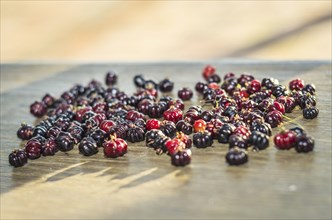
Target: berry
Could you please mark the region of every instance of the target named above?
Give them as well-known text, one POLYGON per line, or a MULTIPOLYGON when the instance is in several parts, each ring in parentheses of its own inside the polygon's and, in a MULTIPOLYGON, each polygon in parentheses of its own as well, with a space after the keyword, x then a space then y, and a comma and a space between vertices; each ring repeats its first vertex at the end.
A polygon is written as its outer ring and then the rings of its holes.
POLYGON ((270 124, 264 122, 264 121, 257 119, 258 120, 254 120, 251 125, 251 131, 257 131, 267 135, 270 136, 272 135, 272 130, 270 124))
POLYGON ((292 90, 301 90, 304 86, 304 81, 300 79, 295 79, 289 82, 289 89, 292 90))
POLYGON ((25 150, 27 154, 27 157, 32 160, 37 159, 41 156, 42 144, 41 142, 35 139, 30 139, 25 145, 25 150))
POLYGON ((249 143, 253 145, 255 150, 262 150, 268 147, 269 143, 269 139, 268 135, 265 134, 258 131, 253 131, 250 136, 249 139, 249 143))
POLYGON ((233 134, 238 135, 244 139, 244 140, 248 140, 250 136, 251 132, 247 127, 243 126, 239 126, 234 130, 233 134))
POLYGON ((262 80, 262 84, 261 85, 266 88, 269 89, 271 89, 275 86, 279 85, 279 81, 277 79, 271 78, 265 78, 262 80))
POLYGON ((207 131, 203 131, 205 132, 199 132, 194 134, 193 137, 193 144, 198 148, 205 148, 211 146, 213 143, 213 139, 211 133, 207 131))
POLYGON ((137 118, 143 118, 144 120, 144 115, 141 113, 134 110, 131 110, 130 112, 129 110, 126 116, 126 119, 132 121, 132 122, 136 121, 137 118))
POLYGON ((209 76, 214 75, 216 70, 213 66, 209 65, 208 65, 203 69, 202 74, 204 78, 205 79, 207 80, 209 76))
POLYGON ((25 123, 22 123, 20 128, 18 129, 17 134, 18 137, 23 140, 28 140, 32 137, 33 133, 33 129, 34 130, 32 126, 25 123))
POLYGON ((306 108, 308 106, 316 106, 316 100, 315 96, 314 96, 309 93, 306 93, 308 94, 302 96, 299 100, 299 105, 301 108, 302 109, 306 108))
POLYGON ((148 120, 147 120, 146 124, 146 128, 147 130, 158 129, 160 128, 160 121, 156 119, 150 119, 148 120))
POLYGON ((219 143, 227 143, 229 142, 229 138, 233 133, 235 129, 235 126, 229 123, 224 123, 226 124, 223 124, 221 128, 219 130, 217 138, 219 143))
POLYGON ((204 120, 200 119, 199 119, 195 121, 193 126, 194 130, 195 133, 200 132, 204 132, 204 131, 206 128, 207 124, 204 120))
POLYGON ((273 87, 272 90, 272 94, 277 98, 281 96, 287 96, 288 94, 288 92, 284 86, 280 85, 277 85, 273 87))
POLYGON ((50 138, 45 141, 45 142, 42 146, 42 155, 45 156, 51 156, 55 155, 55 154, 58 150, 58 148, 57 148, 55 140, 52 138, 50 138))
POLYGON ((260 81, 256 80, 253 80, 250 82, 249 83, 247 90, 248 93, 251 94, 258 92, 261 90, 261 85, 260 81))
POLYGON ((84 130, 81 126, 77 125, 72 125, 74 126, 70 126, 67 131, 71 136, 73 139, 75 144, 78 144, 82 139, 84 135, 84 130))
POLYGON ((180 120, 182 119, 183 114, 181 110, 176 108, 173 106, 171 107, 163 113, 164 119, 176 123, 180 120))
POLYGON ((171 155, 172 155, 178 152, 179 151, 181 151, 186 148, 185 143, 183 142, 179 139, 170 139, 172 140, 168 140, 165 144, 165 145, 167 149, 168 154, 171 155))
POLYGON ((114 121, 110 120, 105 120, 101 122, 99 126, 99 128, 107 133, 109 133, 111 131, 112 127, 116 126, 116 123, 114 121))
POLYGON ((107 141, 103 144, 104 152, 105 157, 109 157, 114 158, 121 156, 123 156, 127 151, 127 144, 123 139, 119 138, 112 137, 111 140, 107 141))
POLYGON ((41 125, 37 125, 33 130, 33 132, 32 137, 39 136, 45 137, 47 132, 47 128, 41 125))
POLYGON ((287 149, 287 150, 293 147, 296 143, 296 134, 294 131, 288 130, 287 131, 283 131, 275 135, 274 140, 275 146, 279 149, 283 150, 287 149))
POLYGON ((130 126, 126 132, 126 140, 128 140, 128 141, 133 143, 137 142, 144 141, 145 137, 145 134, 142 128, 138 127, 134 125, 130 126))
POLYGON ((106 132, 102 130, 97 128, 88 135, 94 140, 98 147, 102 147, 103 144, 106 137, 106 132))
POLYGON ((229 148, 240 147, 238 148, 247 149, 248 147, 248 141, 244 139, 243 138, 243 137, 238 134, 232 134, 229 138, 229 148))
POLYGON ((303 117, 307 119, 313 119, 317 117, 319 113, 319 109, 315 106, 310 106, 303 109, 303 117))
POLYGON ((218 132, 219 128, 223 125, 223 121, 222 123, 219 119, 211 119, 211 121, 209 121, 206 125, 206 130, 210 132, 212 136, 213 139, 217 139, 218 137, 218 132))
POLYGON ((170 121, 165 120, 161 122, 160 126, 160 130, 167 136, 171 138, 174 138, 176 135, 176 131, 177 131, 174 123, 170 121))
POLYGON ((247 74, 241 74, 239 78, 238 77, 237 81, 240 85, 244 87, 252 81, 256 79, 251 75, 247 74))
POLYGON ((10 165, 16 167, 20 167, 26 164, 27 162, 27 156, 26 151, 18 149, 20 150, 15 150, 10 153, 8 157, 10 165))
POLYGON ((186 150, 179 151, 171 156, 171 161, 172 165, 177 166, 185 166, 189 164, 190 164, 191 160, 191 153, 190 149, 184 149, 186 150))
POLYGON ((98 147, 96 141, 91 137, 87 137, 83 138, 78 147, 80 153, 84 155, 85 156, 90 156, 96 154, 98 151, 98 147))
POLYGON ((314 148, 315 141, 314 140, 312 137, 304 135, 298 137, 295 146, 295 150, 299 153, 306 153, 312 151, 314 148))
POLYGON ((303 94, 310 93, 311 95, 315 95, 316 89, 314 84, 306 84, 303 88, 302 90, 303 94))
POLYGON ((295 132, 296 136, 298 137, 304 135, 306 135, 305 131, 301 128, 299 127, 296 127, 289 129, 290 130, 294 132, 295 132))
POLYGON ((229 150, 225 157, 226 158, 226 162, 230 165, 240 165, 245 163, 248 162, 248 156, 246 150, 235 147, 229 150))
POLYGON ((208 85, 205 83, 201 82, 197 82, 195 86, 195 90, 200 93, 204 93, 202 92, 208 88, 208 85))
POLYGON ((171 100, 169 104, 171 105, 169 106, 173 105, 175 108, 182 110, 184 110, 184 106, 185 108, 183 101, 182 101, 179 99, 175 100, 176 101, 172 100, 171 100))
POLYGON ((150 105, 148 109, 148 114, 150 118, 161 118, 163 115, 163 110, 161 106, 157 103, 150 105))
POLYGON ((160 136, 166 136, 162 133, 163 132, 157 129, 152 129, 148 131, 147 131, 145 135, 146 136, 145 140, 146 138, 146 146, 156 148, 157 146, 156 138, 160 136))
POLYGON ((265 121, 270 124, 272 128, 276 127, 281 124, 281 123, 283 120, 283 116, 281 112, 277 110, 276 110, 269 112, 265 117, 265 121))
POLYGON ((181 100, 186 101, 190 100, 193 96, 193 93, 191 89, 185 87, 181 89, 178 92, 178 96, 181 100))
POLYGON ((56 144, 59 150, 63 152, 65 152, 69 151, 73 149, 75 143, 73 137, 67 132, 60 132, 58 136, 55 139, 56 144))
POLYGON ((49 94, 47 92, 47 95, 46 93, 42 99, 42 102, 48 107, 50 107, 54 104, 55 100, 55 98, 49 94))
POLYGON ((235 78, 235 74, 231 72, 230 72, 226 74, 225 74, 223 79, 226 80, 230 78, 235 78))
POLYGON ((145 86, 145 80, 142 75, 136 75, 134 78, 134 84, 139 88, 144 88, 145 86))
POLYGON ((181 140, 185 145, 185 149, 186 148, 188 149, 192 147, 192 140, 188 137, 190 136, 183 134, 185 133, 179 132, 178 131, 176 138, 177 139, 181 140))
POLYGON ((112 71, 109 71, 106 75, 105 80, 105 84, 109 86, 111 86, 117 83, 117 81, 118 77, 116 73, 112 71))
POLYGON ((168 79, 165 79, 159 82, 159 90, 164 93, 169 92, 171 92, 173 89, 174 83, 168 79))
POLYGON ((30 105, 30 113, 36 117, 40 118, 41 117, 45 115, 47 111, 47 107, 45 103, 36 101, 34 103, 30 105))
POLYGON ((46 133, 46 137, 49 138, 56 138, 61 131, 61 129, 59 127, 55 126, 53 127, 51 127, 46 133))
POLYGON ((269 106, 268 110, 269 112, 277 110, 283 114, 285 114, 285 109, 284 105, 276 101, 275 101, 269 106))
POLYGON ((207 78, 207 82, 210 84, 211 83, 216 83, 217 84, 221 82, 221 79, 219 75, 215 74, 212 75, 211 75, 207 78))
POLYGON ((187 135, 190 135, 192 133, 193 127, 192 125, 184 120, 181 120, 176 123, 176 128, 177 130, 182 132, 187 135))
POLYGON ((296 106, 296 102, 294 98, 293 97, 285 96, 280 96, 279 98, 278 96, 277 102, 278 102, 284 105, 285 112, 287 113, 291 113, 296 106))

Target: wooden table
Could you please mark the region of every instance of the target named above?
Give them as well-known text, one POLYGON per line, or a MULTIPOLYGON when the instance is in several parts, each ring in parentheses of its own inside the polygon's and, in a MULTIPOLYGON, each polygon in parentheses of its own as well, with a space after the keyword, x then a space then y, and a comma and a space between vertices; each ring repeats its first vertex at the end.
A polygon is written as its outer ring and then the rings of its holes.
MULTIPOLYGON (((279 151, 271 143, 269 148, 260 152, 249 152, 250 161, 245 165, 237 167, 231 167, 226 164, 224 159, 228 146, 217 143, 206 149, 193 148, 193 157, 191 165, 183 168, 171 166, 169 157, 165 155, 158 156, 142 143, 129 145, 129 152, 124 157, 116 159, 105 159, 102 152, 90 157, 79 156, 77 148, 67 153, 58 152, 54 157, 42 157, 21 168, 14 168, 8 165, 8 155, 13 148, 19 147, 21 143, 16 136, 16 130, 22 121, 34 123, 35 119, 29 114, 29 105, 42 97, 44 93, 50 92, 57 96, 75 83, 87 84, 92 78, 103 81, 106 72, 111 69, 119 73, 119 88, 133 93, 135 89, 131 79, 137 72, 160 81, 165 75, 175 81, 175 91, 184 85, 193 88, 195 82, 202 80, 200 73, 206 62, 188 63, 165 63, 75 64, 1 64, 1 84, 6 85, 15 82, 11 78, 19 79, 19 86, 8 88, 1 94, 1 219, 101 219, 105 218, 158 219, 182 218, 191 219, 241 219, 331 219, 331 64, 327 62, 296 62, 236 61, 211 62, 222 75, 231 71, 238 75, 244 72, 250 72, 259 79, 270 76, 280 79, 285 85, 292 79, 299 77, 316 85, 318 96, 319 117, 313 120, 304 120, 299 109, 288 116, 303 126, 316 141, 314 153, 298 154, 294 150, 279 151), (25 79, 32 79, 27 84, 25 79)), ((191 103, 186 103, 187 107, 199 100, 196 95, 191 103)), ((285 123, 285 127, 294 127, 292 123, 285 123)), ((279 130, 274 128, 274 134, 279 130)))

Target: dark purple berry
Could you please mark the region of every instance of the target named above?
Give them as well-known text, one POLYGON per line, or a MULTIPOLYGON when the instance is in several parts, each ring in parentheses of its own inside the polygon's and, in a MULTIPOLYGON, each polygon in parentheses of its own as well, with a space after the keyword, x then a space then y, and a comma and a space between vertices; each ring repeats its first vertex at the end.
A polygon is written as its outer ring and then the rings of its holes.
POLYGON ((312 95, 315 95, 316 89, 314 84, 306 84, 302 89, 302 91, 304 94, 309 93, 312 95))
POLYGON ((71 136, 74 140, 74 143, 77 144, 81 141, 84 135, 84 130, 81 126, 77 125, 72 125, 74 126, 70 126, 67 131, 71 136))
POLYGON ((109 71, 106 75, 105 80, 105 84, 109 86, 116 84, 117 82, 118 77, 116 73, 112 71, 109 71))
POLYGON ((47 132, 47 130, 44 126, 38 125, 33 129, 33 133, 32 135, 33 137, 38 136, 40 136, 45 137, 47 132))
POLYGON ((129 127, 126 133, 126 140, 128 140, 128 141, 133 143, 138 142, 144 141, 145 137, 145 134, 143 129, 139 127, 132 125, 134 126, 129 127))
POLYGON ((160 126, 160 130, 167 136, 171 138, 174 138, 176 135, 177 130, 175 125, 174 122, 165 120, 161 122, 160 126))
POLYGON ((254 120, 251 125, 251 131, 258 131, 267 135, 270 136, 272 135, 272 130, 270 124, 267 123, 263 121, 258 119, 259 120, 254 120))
POLYGON ((197 82, 195 86, 195 90, 200 93, 203 93, 204 90, 208 89, 208 85, 205 83, 201 82, 197 82))
POLYGON ((10 165, 16 167, 20 167, 27 163, 27 155, 25 151, 23 150, 17 149, 19 150, 15 150, 10 153, 9 156, 8 155, 10 165))
POLYGON ((32 126, 25 123, 22 123, 20 128, 18 129, 17 134, 18 137, 23 140, 28 140, 32 137, 34 128, 32 126))
POLYGON ((230 149, 229 150, 225 157, 226 158, 226 162, 230 165, 240 165, 245 163, 248 162, 248 156, 246 150, 239 148, 235 147, 230 149))
POLYGON ((59 150, 63 152, 65 152, 69 151, 73 149, 75 143, 73 137, 67 132, 60 132, 58 136, 55 139, 56 144, 59 150))
POLYGON ((163 115, 163 110, 161 106, 157 103, 150 105, 148 110, 148 114, 150 118, 161 118, 163 115))
POLYGON ((271 78, 264 78, 262 81, 262 87, 264 87, 268 89, 271 89, 275 86, 279 85, 279 81, 277 79, 271 78))
POLYGON ((205 148, 213 145, 213 139, 211 133, 207 131, 203 131, 205 132, 199 132, 194 134, 193 137, 193 144, 198 148, 205 148))
POLYGON ((96 154, 98 151, 98 147, 96 141, 91 137, 86 137, 82 139, 78 147, 80 153, 84 155, 85 156, 90 156, 96 154))
POLYGON ((220 83, 221 81, 220 76, 216 74, 212 74, 214 75, 210 75, 207 79, 207 82, 210 83, 220 83))
POLYGON ((268 147, 269 143, 269 136, 265 134, 258 131, 253 131, 250 136, 249 139, 249 143, 254 146, 254 150, 262 150, 268 147))
POLYGON ((42 144, 41 142, 35 139, 30 139, 25 145, 25 150, 27 154, 27 157, 32 160, 34 159, 38 159, 41 156, 42 144))
POLYGON ((248 144, 247 140, 243 139, 240 135, 236 134, 232 134, 229 138, 229 148, 231 148, 238 147, 242 149, 246 149, 248 148, 248 144))
POLYGON ((290 130, 294 132, 295 132, 296 136, 298 137, 304 135, 306 135, 305 131, 301 128, 299 127, 296 127, 289 129, 290 130))
POLYGON ((47 107, 51 107, 54 103, 55 102, 55 98, 49 94, 48 93, 42 98, 42 102, 46 104, 47 107))
POLYGON ((174 83, 168 79, 165 79, 159 82, 159 90, 162 92, 171 92, 173 89, 174 83))
POLYGON ((100 129, 95 129, 89 136, 95 141, 98 147, 102 147, 103 144, 107 134, 106 133, 106 132, 100 129))
POLYGON ((227 143, 229 142, 229 138, 233 133, 235 129, 235 126, 229 123, 227 123, 223 124, 220 128, 218 132, 217 138, 219 143, 227 143))
POLYGON ((45 141, 45 142, 42 146, 42 155, 45 156, 51 156, 55 155, 55 154, 58 150, 58 149, 56 145, 55 139, 51 138, 50 138, 45 141))
POLYGON ((181 100, 186 101, 190 100, 193 96, 193 93, 191 89, 185 87, 181 89, 178 92, 178 96, 181 100))
POLYGON ((189 164, 190 164, 191 158, 191 150, 189 149, 184 149, 186 150, 179 151, 176 153, 171 155, 171 161, 172 165, 177 166, 185 166, 189 164))
POLYGON ((187 135, 190 135, 191 134, 193 130, 193 126, 189 123, 184 120, 181 120, 176 123, 176 127, 177 131, 180 131, 187 135))
POLYGON ((296 141, 295 150, 299 153, 306 153, 312 151, 313 151, 315 142, 313 138, 309 136, 303 135, 299 137, 298 136, 296 141))
POLYGON ((317 117, 319 113, 319 109, 315 106, 309 106, 303 109, 303 117, 307 119, 313 119, 317 117))

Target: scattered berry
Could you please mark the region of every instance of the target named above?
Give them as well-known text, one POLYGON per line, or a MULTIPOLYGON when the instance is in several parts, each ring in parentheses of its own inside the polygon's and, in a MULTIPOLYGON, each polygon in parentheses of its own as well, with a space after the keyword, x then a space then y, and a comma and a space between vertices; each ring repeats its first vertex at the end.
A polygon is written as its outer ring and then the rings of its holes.
POLYGON ((287 150, 293 147, 296 143, 296 134, 294 131, 288 130, 287 131, 283 131, 275 135, 274 140, 275 145, 278 149, 285 150, 285 149, 287 150))
POLYGON ((8 157, 9 159, 10 166, 11 165, 15 167, 20 167, 26 164, 27 162, 27 155, 25 151, 23 150, 15 150, 11 152, 8 157))
POLYGON ((225 157, 226 158, 226 162, 230 165, 240 165, 245 163, 248 162, 248 156, 246 150, 236 147, 234 147, 229 150, 225 157))

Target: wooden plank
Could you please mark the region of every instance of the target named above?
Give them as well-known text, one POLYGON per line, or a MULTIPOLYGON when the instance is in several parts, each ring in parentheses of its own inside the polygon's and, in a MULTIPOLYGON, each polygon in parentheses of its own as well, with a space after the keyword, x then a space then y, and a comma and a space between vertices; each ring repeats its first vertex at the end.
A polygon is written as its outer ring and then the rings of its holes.
MULTIPOLYGON (((208 218, 227 219, 231 218, 280 219, 331 219, 331 68, 328 62, 271 62, 225 61, 211 63, 223 74, 231 71, 239 75, 244 72, 250 72, 259 79, 270 76, 280 79, 285 84, 290 80, 298 77, 317 85, 319 117, 310 121, 303 119, 299 111, 287 115, 305 127, 306 131, 316 139, 315 151, 308 154, 299 154, 294 151, 278 151, 271 145, 267 150, 257 153, 249 152, 250 162, 242 167, 230 167, 223 161, 228 146, 216 143, 209 149, 193 149, 193 160, 191 165, 183 168, 172 167, 168 155, 157 156, 152 150, 146 148, 143 143, 129 145, 129 152, 124 157, 116 159, 106 159, 101 152, 89 158, 79 155, 77 149, 66 153, 59 153, 52 157, 46 157, 33 161, 21 168, 13 168, 8 165, 7 156, 12 149, 20 145, 20 141, 15 136, 16 130, 22 120, 33 123, 34 119, 28 112, 28 105, 48 91, 58 96, 75 83, 86 83, 93 78, 102 81, 106 70, 113 69, 119 73, 119 88, 132 93, 135 89, 131 81, 134 74, 142 73, 146 76, 160 80, 166 75, 175 81, 175 90, 183 86, 193 87, 195 82, 201 80, 200 72, 205 63, 96 64, 80 65, 47 78, 1 94, 1 198, 1 219, 69 219, 76 218, 95 219, 114 218, 121 219, 126 218, 143 219, 175 218, 204 219, 208 218)), ((14 67, 3 64, 1 75, 11 74, 14 67)), ((199 99, 195 94, 193 101, 185 106, 197 103, 199 99)), ((285 127, 292 127, 292 125, 286 122, 285 127)))

